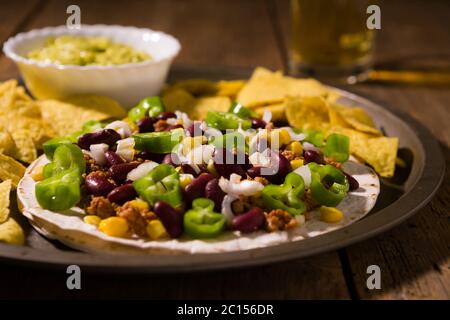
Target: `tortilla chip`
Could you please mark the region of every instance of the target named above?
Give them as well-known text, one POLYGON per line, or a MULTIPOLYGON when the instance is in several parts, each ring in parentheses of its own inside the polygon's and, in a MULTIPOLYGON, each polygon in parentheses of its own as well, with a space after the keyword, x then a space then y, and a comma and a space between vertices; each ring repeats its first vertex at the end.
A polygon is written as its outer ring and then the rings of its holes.
POLYGON ((329 122, 329 107, 327 102, 324 98, 318 97, 291 97, 287 99, 286 106, 286 117, 290 126, 305 129, 311 129, 320 130, 327 127, 329 122))
POLYGON ((25 242, 25 236, 23 231, 19 224, 18 224, 14 219, 10 218, 0 225, 0 242, 4 242, 10 244, 19 245, 23 245, 25 242))
POLYGON ((14 158, 20 160, 24 162, 29 163, 33 162, 37 157, 37 150, 32 138, 31 132, 27 130, 15 130, 11 135, 13 140, 15 144, 15 148, 11 155, 14 158))
POLYGON ((286 121, 285 109, 285 107, 286 109, 284 101, 283 103, 275 104, 264 106, 259 107, 254 109, 254 110, 261 118, 263 115, 265 110, 267 110, 271 111, 272 115, 272 121, 286 121))
POLYGON ((83 123, 90 120, 95 120, 99 121, 111 118, 121 119, 126 117, 126 111, 114 100, 106 97, 89 95, 81 95, 66 98, 62 100, 44 100, 38 101, 42 114, 43 119, 50 126, 57 136, 63 136, 80 130, 83 123))
POLYGON ((11 135, 7 130, 6 128, 1 126, 1 123, 0 126, 0 154, 2 154, 11 155, 15 148, 15 144, 13 139, 12 139, 11 135))
POLYGON ((190 79, 188 80, 183 80, 175 82, 171 88, 172 89, 182 89, 188 92, 194 96, 212 95, 217 92, 217 87, 216 83, 206 79, 190 79))
POLYGON ((191 119, 205 119, 206 115, 208 111, 212 111, 227 112, 231 105, 231 101, 228 97, 222 96, 223 97, 217 96, 219 97, 203 97, 196 100, 192 110, 188 114, 191 119))
POLYGON ((329 118, 331 126, 336 126, 344 128, 350 128, 352 127, 348 124, 340 113, 338 108, 334 105, 330 105, 328 111, 329 118))
POLYGON ((381 136, 382 134, 376 127, 371 117, 367 113, 364 109, 356 107, 357 108, 352 108, 341 106, 337 106, 336 109, 344 120, 346 122, 352 127, 359 131, 381 136))
POLYGON ((280 103, 288 96, 316 96, 327 97, 328 90, 319 81, 312 79, 298 79, 290 77, 284 77, 281 72, 272 72, 266 69, 261 68, 257 68, 248 83, 242 88, 237 97, 237 101, 247 107, 253 107, 270 104, 280 103))
POLYGON ((8 179, 0 183, 0 224, 4 222, 8 219, 9 215, 9 207, 10 199, 9 199, 12 186, 11 180, 8 179))
POLYGON ((191 112, 196 100, 195 100, 194 96, 187 91, 183 89, 169 89, 163 93, 162 98, 164 104, 167 111, 180 111, 188 113, 191 112))
POLYGON ((247 82, 248 81, 242 80, 232 80, 230 81, 224 80, 217 82, 217 90, 216 95, 221 96, 228 96, 230 99, 235 100, 237 95, 247 82))
POLYGON ((8 156, 0 154, 0 180, 4 181, 10 179, 11 179, 13 187, 16 187, 23 176, 26 168, 19 162, 8 156))
POLYGON ((370 138, 365 145, 365 148, 355 153, 364 159, 367 163, 373 167, 378 174, 382 177, 391 177, 394 175, 396 159, 397 158, 398 142, 399 144, 398 138, 394 137, 378 137, 374 138, 370 138))

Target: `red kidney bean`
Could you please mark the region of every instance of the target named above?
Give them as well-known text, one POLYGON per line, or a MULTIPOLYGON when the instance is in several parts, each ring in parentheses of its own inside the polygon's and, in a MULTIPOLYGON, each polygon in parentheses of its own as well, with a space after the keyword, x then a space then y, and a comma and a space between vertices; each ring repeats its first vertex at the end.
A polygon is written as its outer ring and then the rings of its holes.
POLYGON ((204 195, 205 197, 211 200, 215 203, 215 211, 220 212, 221 212, 222 202, 225 196, 225 195, 224 191, 220 188, 219 183, 219 179, 215 178, 209 181, 208 181, 206 185, 204 190, 205 190, 204 195))
POLYGON ((154 206, 154 212, 161 221, 169 235, 173 238, 178 238, 183 232, 183 215, 177 211, 165 202, 159 200, 154 206))
POLYGON ((260 119, 254 118, 252 118, 252 127, 253 129, 257 129, 259 128, 264 129, 266 126, 266 122, 260 119))
POLYGON ((253 167, 248 170, 247 171, 247 175, 254 179, 254 178, 259 177, 263 177, 269 181, 271 183, 276 183, 280 180, 276 175, 276 174, 273 169, 266 167, 253 167), (261 171, 263 168, 267 170, 265 171, 271 173, 269 174, 262 174, 261 171))
POLYGON ((110 202, 113 202, 118 204, 121 205, 128 201, 132 200, 137 197, 137 194, 132 184, 128 183, 130 184, 125 184, 117 187, 108 193, 107 197, 110 202))
POLYGON ((162 162, 163 163, 171 165, 175 167, 179 165, 180 163, 180 161, 178 155, 174 153, 170 153, 172 154, 166 154, 163 159, 162 162))
POLYGON ((109 129, 105 129, 92 133, 87 133, 80 136, 78 140, 78 144, 82 149, 89 150, 90 145, 104 143, 111 147, 122 137, 115 130, 109 129))
POLYGON ((176 118, 176 114, 174 112, 170 112, 166 111, 161 113, 157 116, 157 120, 166 120, 170 118, 176 118))
POLYGON ((149 132, 153 132, 154 130, 153 124, 157 121, 155 117, 145 117, 137 121, 137 123, 136 123, 139 129, 139 132, 142 133, 149 132))
POLYGON ((178 128, 184 128, 183 125, 179 124, 175 124, 177 125, 171 125, 168 127, 167 127, 166 131, 170 131, 178 128))
POLYGON ((237 216, 232 220, 232 227, 236 230, 238 230, 244 233, 248 233, 253 232, 263 227, 265 222, 265 216, 263 210, 256 207, 251 209, 245 213, 237 216))
POLYGON ((196 121, 187 128, 186 131, 187 134, 192 137, 196 136, 200 136, 203 134, 203 130, 201 128, 201 123, 202 122, 196 121))
POLYGON ((126 179, 129 172, 137 167, 140 164, 137 162, 131 162, 127 163, 118 164, 111 166, 108 170, 108 171, 115 182, 119 184, 123 183, 126 179))
POLYGON ((349 190, 352 191, 357 190, 359 187, 359 182, 352 176, 351 175, 344 172, 343 172, 345 176, 346 176, 349 183, 349 190))
POLYGON ((313 162, 320 164, 325 164, 323 159, 321 155, 317 152, 313 150, 305 150, 303 154, 305 162, 305 164, 313 162))
POLYGON ((162 162, 166 155, 167 154, 151 153, 153 152, 143 151, 139 153, 138 156, 139 157, 145 160, 150 160, 155 162, 160 163, 162 162))
POLYGON ((187 174, 191 174, 195 177, 199 175, 200 174, 196 172, 196 171, 191 165, 187 164, 183 164, 181 165, 182 171, 183 173, 187 174))
POLYGON ((205 188, 208 182, 215 178, 212 174, 207 173, 205 174, 201 174, 190 183, 187 185, 184 191, 184 200, 188 202, 189 203, 193 201, 194 199, 202 197, 205 195, 205 188))
POLYGON ((245 172, 241 165, 235 163, 237 157, 228 150, 224 148, 220 148, 215 150, 213 158, 214 164, 216 170, 220 176, 224 176, 225 178, 229 178, 231 174, 235 173, 243 177, 245 176, 245 172))
POLYGON ((281 154, 277 152, 273 152, 272 155, 273 156, 278 159, 278 171, 276 172, 275 173, 274 177, 276 181, 280 184, 284 182, 284 177, 285 179, 286 175, 292 171, 292 168, 290 163, 288 159, 281 154))
POLYGON ((110 166, 123 163, 125 162, 123 158, 121 158, 118 154, 111 150, 107 150, 104 155, 105 155, 106 161, 108 165, 109 166, 110 166))
POLYGON ((89 192, 95 196, 105 196, 115 188, 116 188, 116 184, 115 184, 109 180, 107 178, 104 174, 97 172, 91 172, 85 179, 85 184, 86 188, 89 192))

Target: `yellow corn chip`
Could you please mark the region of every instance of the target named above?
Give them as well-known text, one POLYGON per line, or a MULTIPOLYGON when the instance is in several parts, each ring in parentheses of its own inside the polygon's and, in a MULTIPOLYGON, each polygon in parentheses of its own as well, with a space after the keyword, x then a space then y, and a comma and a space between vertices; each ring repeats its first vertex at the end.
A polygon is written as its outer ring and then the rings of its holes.
POLYGON ((371 117, 367 114, 365 110, 361 108, 351 108, 343 106, 337 106, 337 110, 345 121, 351 126, 357 130, 360 131, 376 135, 382 135, 382 133, 376 128, 374 123, 371 117))
POLYGON ((272 112, 272 121, 286 121, 285 108, 285 103, 278 103, 280 104, 275 104, 264 106, 259 107, 254 109, 255 112, 261 117, 263 116, 264 112, 266 109, 272 112))
POLYGON ((26 130, 20 130, 22 131, 15 130, 11 135, 16 147, 15 148, 12 154, 12 157, 27 163, 30 163, 37 159, 37 154, 36 147, 33 141, 30 131, 26 130))
POLYGON ((243 88, 247 81, 243 80, 232 80, 230 81, 224 80, 217 82, 217 90, 216 95, 221 96, 227 96, 231 99, 234 100, 239 92, 243 88))
POLYGON ((14 152, 15 146, 14 141, 11 136, 11 135, 7 130, 6 128, 1 126, 1 123, 0 126, 0 153, 3 154, 10 155, 14 152))
POLYGON ((329 106, 325 99, 320 97, 288 97, 286 104, 286 117, 290 126, 305 129, 313 129, 320 130, 329 126, 329 106))
POLYGON ((9 215, 10 194, 12 186, 11 180, 8 179, 0 183, 0 224, 4 222, 8 219, 9 215))
POLYGON ((355 153, 365 160, 369 164, 373 167, 376 172, 382 177, 391 177, 394 175, 396 159, 397 155, 398 143, 398 138, 394 137, 377 137, 368 139, 364 149, 361 150, 355 153))
POLYGON ((178 81, 170 88, 175 89, 181 89, 185 90, 194 96, 212 95, 217 92, 217 87, 216 83, 206 79, 190 79, 188 80, 184 80, 178 81))
POLYGON ((191 111, 195 103, 195 98, 190 93, 183 89, 169 89, 162 94, 162 99, 167 111, 176 111, 178 110, 189 114, 191 111))
POLYGON ((23 176, 26 168, 19 162, 8 156, 0 154, 0 180, 4 181, 10 179, 11 179, 13 187, 16 187, 23 176))
POLYGON ((195 103, 192 110, 187 114, 193 119, 204 119, 209 111, 213 111, 226 112, 230 109, 231 101, 228 97, 222 96, 218 96, 216 97, 204 97, 196 99, 195 103))
POLYGON ((19 245, 23 245, 25 242, 25 236, 23 231, 19 224, 13 219, 11 217, 5 222, 1 224, 0 225, 0 242, 4 242, 10 244, 19 245))
POLYGON ((97 120, 99 121, 111 118, 123 119, 126 115, 126 111, 114 100, 106 97, 85 95, 75 96, 66 98, 61 101, 57 100, 46 100, 38 101, 44 121, 50 126, 57 136, 63 136, 78 131, 85 122, 91 120, 97 120))

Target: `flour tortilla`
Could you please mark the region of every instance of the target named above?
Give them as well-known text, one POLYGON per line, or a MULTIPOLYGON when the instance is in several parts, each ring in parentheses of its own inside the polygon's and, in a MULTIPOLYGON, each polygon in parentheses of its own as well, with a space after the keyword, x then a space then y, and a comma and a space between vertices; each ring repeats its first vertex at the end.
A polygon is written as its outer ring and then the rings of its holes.
POLYGON ((84 223, 83 218, 85 214, 81 208, 74 208, 61 212, 54 212, 43 209, 39 206, 35 197, 35 182, 29 174, 36 167, 47 163, 45 156, 41 156, 27 168, 25 175, 19 184, 17 191, 18 197, 23 205, 23 213, 37 230, 47 237, 58 240, 71 247, 84 251, 98 253, 164 254, 184 254, 217 253, 252 249, 278 245, 286 242, 300 241, 304 239, 321 235, 346 226, 365 216, 374 206, 380 190, 379 180, 375 172, 368 167, 354 161, 349 161, 344 164, 344 170, 355 178, 359 182, 360 188, 348 194, 338 207, 344 212, 345 218, 338 223, 326 223, 319 220, 319 214, 318 210, 313 211, 310 219, 302 226, 293 230, 268 233, 260 231, 249 234, 242 234, 229 231, 217 238, 209 240, 194 240, 184 237, 177 239, 154 241, 136 238, 130 239, 111 237, 98 230, 95 226, 84 223))

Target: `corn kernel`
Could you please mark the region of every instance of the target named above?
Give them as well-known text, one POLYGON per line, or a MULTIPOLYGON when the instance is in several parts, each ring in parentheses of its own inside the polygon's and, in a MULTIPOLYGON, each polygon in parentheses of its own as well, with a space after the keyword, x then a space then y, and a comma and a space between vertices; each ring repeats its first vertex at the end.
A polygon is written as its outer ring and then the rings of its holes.
POLYGON ((188 184, 192 182, 193 178, 192 175, 186 174, 181 174, 180 177, 180 185, 182 189, 185 189, 188 184))
POLYGON ((177 166, 175 169, 176 172, 181 173, 182 173, 182 167, 181 166, 177 166))
POLYGON ((160 220, 151 220, 147 225, 146 230, 149 237, 153 240, 155 240, 168 237, 168 233, 163 225, 160 220))
POLYGON ((290 161, 291 166, 293 170, 294 170, 300 167, 304 164, 304 161, 301 159, 298 159, 290 161))
POLYGON ((43 167, 45 166, 40 166, 33 169, 30 174, 31 178, 35 181, 40 181, 44 179, 43 174, 43 167))
POLYGON ((287 144, 291 141, 291 137, 289 132, 285 129, 280 129, 279 131, 280 139, 280 143, 281 145, 285 145, 287 144))
POLYGON ((141 199, 136 199, 128 202, 130 205, 138 209, 145 210, 149 210, 149 206, 147 202, 146 202, 141 199))
POLYGON ((100 225, 101 219, 99 216, 93 215, 88 215, 84 217, 83 220, 85 223, 90 224, 96 226, 100 225))
POLYGON ((295 155, 299 156, 302 155, 303 149, 303 148, 300 142, 296 141, 292 141, 286 148, 286 149, 292 151, 295 155))
POLYGON ((212 159, 210 159, 207 165, 207 171, 212 174, 216 176, 218 176, 218 174, 215 167, 214 162, 212 159))
POLYGON ((331 207, 321 206, 319 210, 320 212, 320 218, 323 222, 332 223, 336 223, 341 221, 344 217, 344 215, 342 211, 334 207, 331 207))
POLYGON ((117 237, 125 237, 127 234, 128 230, 128 226, 127 222, 124 218, 120 217, 110 217, 101 221, 99 225, 99 230, 110 236, 117 237))

